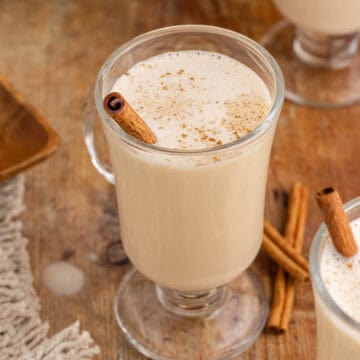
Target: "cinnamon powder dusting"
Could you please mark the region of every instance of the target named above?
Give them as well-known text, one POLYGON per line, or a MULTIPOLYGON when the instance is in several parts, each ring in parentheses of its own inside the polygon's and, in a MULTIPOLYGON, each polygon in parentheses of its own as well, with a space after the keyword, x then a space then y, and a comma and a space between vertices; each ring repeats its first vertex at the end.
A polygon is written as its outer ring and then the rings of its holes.
POLYGON ((241 138, 241 137, 250 133, 258 126, 259 126, 266 116, 269 110, 269 106, 267 102, 265 102, 263 98, 254 95, 242 94, 235 100, 225 102, 226 114, 227 116, 223 118, 222 122, 223 126, 233 133, 237 140, 241 138))
POLYGON ((253 71, 237 61, 226 56, 215 53, 196 51, 182 51, 156 56, 136 65, 127 72, 127 76, 119 78, 115 85, 113 91, 117 90, 127 96, 129 102, 150 127, 157 136, 158 140, 157 145, 177 149, 200 149, 217 147, 241 138, 254 130, 265 118, 269 110, 270 99, 266 86, 262 81, 253 71))

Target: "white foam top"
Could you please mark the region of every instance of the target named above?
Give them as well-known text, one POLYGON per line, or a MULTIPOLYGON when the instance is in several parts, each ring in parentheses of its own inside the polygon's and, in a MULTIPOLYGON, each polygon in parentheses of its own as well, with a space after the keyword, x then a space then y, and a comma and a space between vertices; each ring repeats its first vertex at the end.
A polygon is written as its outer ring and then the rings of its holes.
POLYGON ((218 146, 238 139, 255 129, 264 119, 268 112, 271 100, 269 92, 264 82, 253 70, 234 59, 218 53, 199 51, 182 51, 165 53, 148 59, 135 65, 117 80, 112 90, 121 93, 156 134, 158 141, 156 145, 174 149, 197 149, 218 146))
MULTIPOLYGON (((321 274, 327 289, 333 299, 343 311, 356 321, 360 321, 360 251, 351 258, 347 258, 338 253, 333 244, 332 241, 328 241, 323 251, 321 262, 321 274)), ((360 218, 359 218, 351 222, 351 227, 356 241, 360 249, 360 218)))

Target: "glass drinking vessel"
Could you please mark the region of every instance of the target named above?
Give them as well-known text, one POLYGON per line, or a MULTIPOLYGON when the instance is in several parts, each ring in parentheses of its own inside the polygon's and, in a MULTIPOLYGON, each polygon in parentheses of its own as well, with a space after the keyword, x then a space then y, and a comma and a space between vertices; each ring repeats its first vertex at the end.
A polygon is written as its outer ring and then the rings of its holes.
MULTIPOLYGON (((349 316, 335 303, 325 286, 320 269, 321 260, 323 251, 327 242, 331 240, 327 231, 326 226, 322 223, 313 240, 310 253, 310 266, 311 276, 315 300, 317 327, 317 360, 336 360, 340 359, 353 360, 359 359, 360 355, 360 323, 349 316)), ((360 217, 360 198, 356 198, 345 205, 345 209, 350 221, 354 220, 360 217)))
POLYGON ((279 67, 268 52, 255 42, 235 32, 216 27, 199 25, 185 25, 159 29, 139 36, 120 47, 107 60, 100 71, 94 89, 94 97, 89 97, 84 107, 84 134, 94 163, 104 176, 113 181, 115 177, 99 158, 93 142, 94 104, 104 128, 115 176, 121 236, 126 252, 136 268, 130 271, 121 282, 116 295, 115 306, 116 319, 127 340, 144 355, 156 359, 229 359, 242 352, 253 343, 261 331, 267 318, 268 302, 261 284, 248 268, 259 251, 262 239, 264 203, 268 163, 275 129, 284 98, 284 83, 279 67), (199 50, 214 51, 236 59, 256 72, 266 85, 271 96, 271 106, 267 117, 254 131, 240 139, 214 148, 198 150, 174 150, 146 144, 128 135, 107 116, 102 106, 103 99, 111 90, 116 80, 136 63, 166 51, 199 50))
POLYGON ((274 0, 274 4, 287 20, 279 22, 264 36, 261 42, 270 52, 278 62, 283 72, 286 85, 286 98, 298 104, 323 108, 351 105, 360 101, 360 54, 358 45, 359 41, 360 21, 360 1, 356 0, 339 1, 335 0, 274 0))

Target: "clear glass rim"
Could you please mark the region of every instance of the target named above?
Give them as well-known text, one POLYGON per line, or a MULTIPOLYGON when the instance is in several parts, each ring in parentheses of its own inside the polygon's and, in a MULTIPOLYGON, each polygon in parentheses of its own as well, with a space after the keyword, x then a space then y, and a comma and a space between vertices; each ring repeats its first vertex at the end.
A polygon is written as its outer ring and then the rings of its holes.
POLYGON ((186 155, 213 154, 236 147, 242 147, 259 138, 269 130, 277 119, 282 107, 284 100, 285 88, 283 76, 279 66, 270 53, 259 44, 253 40, 245 36, 234 31, 219 27, 204 25, 177 25, 157 29, 140 35, 125 43, 113 52, 106 60, 98 74, 95 85, 94 92, 96 108, 102 119, 127 143, 140 149, 147 151, 149 150, 157 152, 178 155, 186 155), (167 148, 145 143, 129 135, 118 126, 114 122, 106 113, 102 103, 103 99, 101 89, 102 79, 109 70, 114 62, 121 56, 133 48, 150 39, 173 33, 196 33, 217 34, 222 35, 240 42, 257 52, 265 61, 271 70, 275 85, 275 96, 272 102, 271 107, 264 121, 250 133, 237 140, 213 148, 209 148, 188 150, 178 150, 167 148))
MULTIPOLYGON (((360 332, 360 322, 355 320, 345 313, 335 302, 327 290, 321 275, 320 266, 320 261, 321 257, 320 254, 329 238, 328 232, 325 224, 322 223, 316 233, 311 244, 310 255, 310 268, 312 283, 315 290, 325 304, 335 316, 344 322, 356 332, 360 332)), ((345 212, 349 213, 354 210, 360 208, 360 196, 344 204, 345 212)))

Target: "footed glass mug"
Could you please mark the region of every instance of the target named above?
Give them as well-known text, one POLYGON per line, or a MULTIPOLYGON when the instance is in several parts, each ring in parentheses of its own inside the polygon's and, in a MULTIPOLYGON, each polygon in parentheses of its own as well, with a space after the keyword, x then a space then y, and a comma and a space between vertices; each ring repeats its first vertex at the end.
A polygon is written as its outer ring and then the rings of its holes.
POLYGON ((239 354, 252 344, 261 331, 267 318, 268 302, 262 286, 252 272, 247 269, 259 251, 262 239, 264 203, 268 164, 273 137, 284 96, 284 83, 279 67, 269 53, 252 40, 235 32, 211 26, 187 25, 159 29, 139 36, 120 47, 107 60, 100 71, 94 89, 94 97, 90 97, 84 107, 84 132, 91 157, 96 166, 108 180, 113 181, 114 177, 110 170, 101 163, 93 143, 94 103, 104 129, 114 170, 122 240, 127 253, 135 267, 123 279, 116 294, 115 313, 117 321, 127 340, 143 354, 154 359, 229 359, 239 354), (271 107, 266 118, 254 131, 240 139, 214 148, 198 150, 173 150, 143 143, 125 133, 105 112, 102 106, 103 98, 110 92, 116 80, 136 63, 161 53, 181 50, 200 50, 213 51, 227 55, 250 67, 265 83, 271 96, 271 107))
POLYGON ((286 84, 286 97, 296 103, 316 107, 337 107, 355 104, 360 101, 360 56, 359 45, 360 19, 360 0, 273 0, 276 7, 287 20, 275 24, 264 37, 261 42, 271 53, 280 65, 283 72, 286 84))

